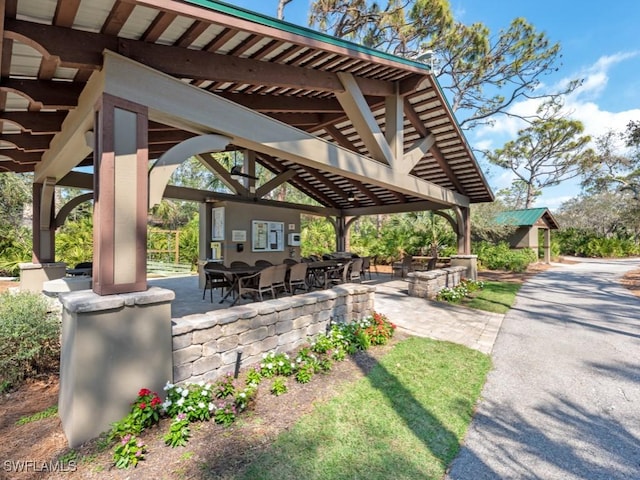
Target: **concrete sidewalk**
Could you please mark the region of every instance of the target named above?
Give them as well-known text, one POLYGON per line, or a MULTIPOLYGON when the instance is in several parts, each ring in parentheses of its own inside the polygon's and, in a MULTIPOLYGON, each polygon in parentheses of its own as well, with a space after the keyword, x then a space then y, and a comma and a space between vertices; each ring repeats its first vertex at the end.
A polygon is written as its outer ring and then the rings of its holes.
POLYGON ((506 315, 493 350, 494 367, 483 390, 483 397, 459 455, 446 478, 450 480, 513 479, 611 480, 640 478, 640 300, 618 284, 623 272, 640 267, 640 260, 613 261, 593 260, 555 268, 539 274, 522 286, 513 309, 506 315))

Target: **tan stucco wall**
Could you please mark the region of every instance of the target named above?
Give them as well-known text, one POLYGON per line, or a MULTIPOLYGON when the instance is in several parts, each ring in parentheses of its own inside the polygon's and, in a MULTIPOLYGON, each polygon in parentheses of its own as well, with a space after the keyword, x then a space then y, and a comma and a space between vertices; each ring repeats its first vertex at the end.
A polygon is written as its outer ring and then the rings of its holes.
POLYGON ((532 227, 519 227, 516 232, 507 238, 508 242, 512 248, 529 248, 538 249, 538 227, 534 226, 532 227))
POLYGON ((54 263, 45 263, 41 264, 29 263, 20 264, 21 273, 20 274, 20 291, 29 291, 38 293, 42 292, 44 283, 48 281, 65 277, 66 273, 66 264, 61 262, 54 263))
MULTIPOLYGON (((253 205, 241 203, 223 202, 212 204, 211 207, 225 207, 225 239, 222 243, 222 256, 226 265, 235 260, 240 260, 253 265, 256 260, 261 259, 268 260, 275 264, 280 263, 286 258, 293 258, 300 261, 300 247, 288 246, 287 237, 289 233, 300 233, 300 212, 296 210, 257 205, 253 205), (284 222, 284 250, 275 252, 252 252, 252 224, 253 220, 284 222), (237 251, 237 242, 232 241, 232 230, 246 230, 246 242, 240 242, 244 245, 242 253, 237 251), (293 230, 289 229, 289 225, 293 225, 293 230)), ((205 242, 209 242, 211 233, 210 219, 201 219, 204 225, 209 225, 206 234, 205 242)), ((211 216, 211 208, 206 208, 206 215, 211 216)), ((210 253, 209 245, 205 245, 208 256, 210 253)))
POLYGON ((59 412, 64 432, 71 447, 75 447, 109 429, 110 424, 121 419, 126 415, 140 388, 148 388, 161 394, 163 386, 172 379, 171 301, 175 297, 172 291, 155 287, 145 292, 100 296, 88 290, 64 294, 59 297, 63 305, 62 326, 62 343, 60 375, 59 412))

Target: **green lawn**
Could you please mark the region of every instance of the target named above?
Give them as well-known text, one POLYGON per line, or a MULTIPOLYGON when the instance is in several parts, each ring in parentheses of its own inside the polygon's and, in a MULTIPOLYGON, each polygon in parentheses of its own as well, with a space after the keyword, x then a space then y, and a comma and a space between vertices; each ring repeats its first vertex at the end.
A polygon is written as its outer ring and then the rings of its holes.
POLYGON ((474 407, 491 365, 489 356, 459 345, 422 338, 411 338, 400 343, 378 363, 365 379, 350 385, 330 401, 318 405, 312 413, 302 418, 291 430, 280 435, 270 449, 257 458, 240 476, 246 479, 369 479, 441 479, 448 465, 456 455, 472 417, 474 407))
POLYGON ((473 293, 472 297, 466 298, 462 301, 462 305, 472 308, 491 312, 504 314, 511 308, 515 300, 516 295, 522 285, 515 283, 487 281, 483 289, 473 293))

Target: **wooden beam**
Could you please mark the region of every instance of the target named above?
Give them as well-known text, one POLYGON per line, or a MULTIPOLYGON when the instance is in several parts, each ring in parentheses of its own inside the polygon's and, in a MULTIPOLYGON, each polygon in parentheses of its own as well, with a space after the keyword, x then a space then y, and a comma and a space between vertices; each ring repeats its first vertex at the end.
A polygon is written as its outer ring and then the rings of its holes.
POLYGON ((408 174, 435 144, 435 136, 430 133, 427 137, 416 140, 402 157, 402 161, 397 166, 400 172, 408 174))
POLYGON ((469 198, 412 175, 403 175, 372 159, 343 149, 336 145, 252 111, 227 100, 145 66, 110 52, 105 52, 105 60, 102 72, 106 77, 105 86, 108 93, 149 106, 150 118, 156 121, 199 133, 216 132, 231 138, 234 145, 342 176, 374 184, 381 187, 429 200, 440 202, 445 205, 469 205, 469 198))
POLYGON ((0 149, 0 157, 5 156, 9 158, 14 162, 20 164, 29 164, 33 165, 37 164, 41 161, 43 152, 39 151, 31 151, 27 152, 17 149, 0 149))
POLYGON ((359 216, 368 215, 389 214, 421 211, 436 210, 450 208, 450 206, 435 202, 425 201, 419 201, 415 202, 403 203, 370 207, 358 207, 343 209, 342 213, 347 216, 359 216))
POLYGON ((10 78, 2 77, 0 85, 0 89, 17 93, 22 96, 28 98, 31 103, 36 105, 41 109, 69 110, 77 106, 77 99, 85 84, 69 82, 42 80, 34 80, 10 78))
POLYGON ((213 173, 220 178, 220 179, 231 191, 246 196, 250 193, 242 184, 233 179, 228 171, 210 154, 204 154, 195 156, 201 161, 201 163, 213 173))
POLYGON ((258 188, 255 193, 256 197, 260 198, 263 197, 268 193, 272 191, 279 186, 288 181, 298 174, 293 170, 286 170, 273 178, 258 188))
MULTIPOLYGON (((108 35, 22 21, 7 19, 5 27, 5 38, 16 39, 31 46, 48 55, 58 57, 62 66, 74 68, 98 70, 102 64, 101 54, 105 50, 115 51, 127 57, 176 77, 198 80, 210 80, 287 88, 318 90, 327 92, 344 91, 344 87, 335 73, 244 58, 173 46, 159 45, 136 40, 129 40, 108 35)), ((380 96, 391 94, 395 89, 394 83, 371 79, 358 78, 356 82, 363 95, 380 96)))
POLYGON ((374 159, 389 166, 393 166, 394 162, 393 153, 365 99, 354 78, 351 74, 343 73, 337 73, 338 76, 344 87, 344 92, 335 92, 336 96, 370 154, 374 159))
POLYGON ((17 149, 28 152, 47 150, 54 135, 32 135, 25 133, 20 133, 18 134, 0 134, 0 142, 5 142, 14 145, 17 149))
POLYGON ((0 115, 0 120, 10 122, 20 127, 23 131, 27 131, 36 134, 48 134, 60 132, 61 125, 68 112, 2 112, 0 115))

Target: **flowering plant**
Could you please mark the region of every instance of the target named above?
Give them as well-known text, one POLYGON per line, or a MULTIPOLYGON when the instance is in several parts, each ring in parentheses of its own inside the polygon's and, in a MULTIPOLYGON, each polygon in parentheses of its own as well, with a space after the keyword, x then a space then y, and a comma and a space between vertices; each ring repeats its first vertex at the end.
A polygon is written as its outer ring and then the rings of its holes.
POLYGON ((213 400, 212 385, 202 381, 197 383, 190 383, 183 386, 177 386, 168 382, 164 388, 166 392, 166 400, 161 406, 168 416, 174 417, 181 413, 185 414, 189 421, 204 421, 211 418, 211 413, 216 409, 213 400))
POLYGON ((146 447, 144 443, 133 435, 127 434, 117 444, 114 451, 114 462, 117 468, 128 468, 131 466, 136 466, 140 460, 144 460, 144 453, 146 453, 146 447))
POLYGON ((109 436, 110 441, 123 438, 127 435, 136 435, 142 432, 142 430, 155 424, 159 421, 162 403, 157 393, 144 388, 139 391, 136 399, 132 404, 130 413, 121 420, 113 423, 109 436))
POLYGON ((374 315, 365 319, 360 325, 358 332, 362 332, 366 337, 371 345, 381 345, 386 344, 388 340, 392 337, 396 326, 383 315, 379 313, 374 313, 374 315))
POLYGON ((162 402, 157 393, 143 387, 138 394, 138 398, 133 402, 131 414, 134 422, 142 427, 142 429, 147 428, 158 422, 160 417, 160 411, 162 402))
POLYGON ((166 444, 172 447, 183 446, 186 444, 190 435, 189 421, 187 417, 184 413, 179 413, 172 422, 168 433, 163 437, 166 444))
POLYGON ((227 426, 231 425, 235 420, 237 411, 236 406, 234 402, 227 402, 221 401, 215 406, 217 407, 214 413, 214 418, 215 422, 227 426))
POLYGON ((289 354, 283 353, 278 353, 270 352, 263 355, 263 360, 260 364, 260 372, 262 377, 269 378, 275 375, 282 375, 287 376, 292 375, 296 368, 296 364, 290 360, 289 354))
POLYGON ((226 374, 222 379, 217 381, 215 385, 214 393, 217 398, 226 398, 235 394, 235 387, 233 383, 233 377, 230 372, 226 374))

